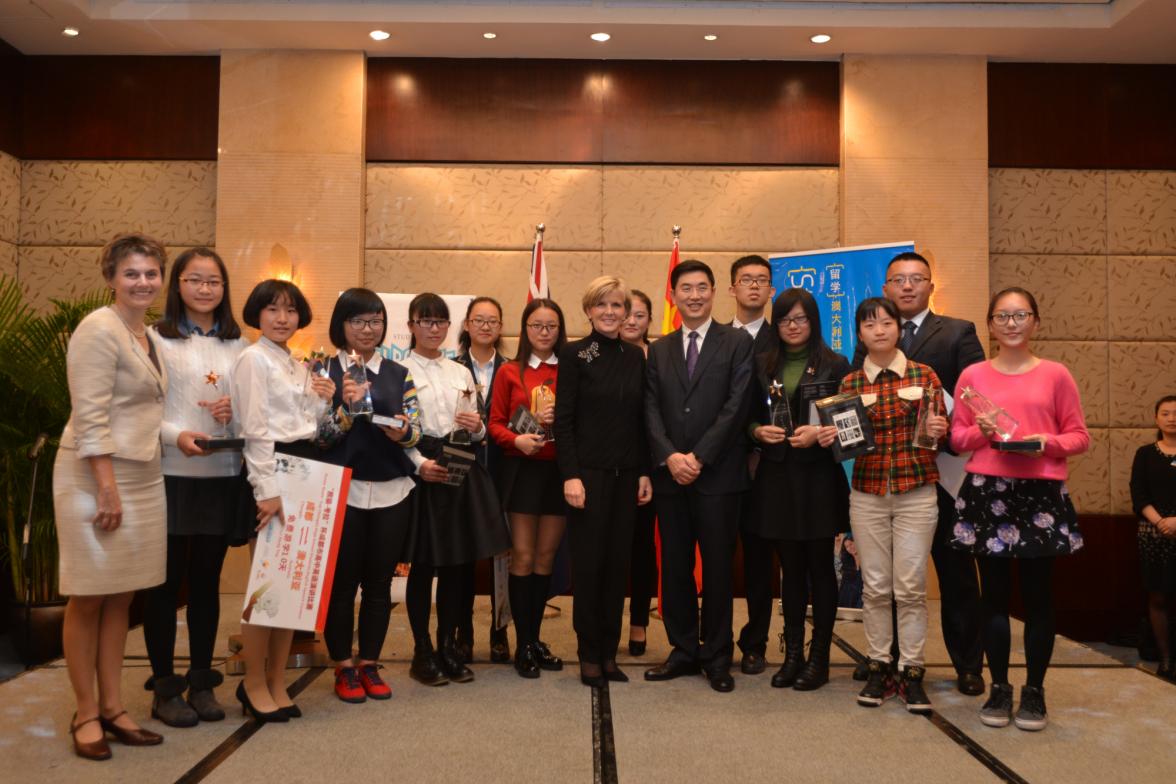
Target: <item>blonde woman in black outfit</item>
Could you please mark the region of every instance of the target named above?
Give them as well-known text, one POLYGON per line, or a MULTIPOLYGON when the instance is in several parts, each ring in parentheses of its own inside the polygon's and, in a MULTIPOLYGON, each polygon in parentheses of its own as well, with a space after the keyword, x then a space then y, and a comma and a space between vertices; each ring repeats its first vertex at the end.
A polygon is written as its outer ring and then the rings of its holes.
POLYGON ((634 498, 643 505, 652 497, 643 414, 645 360, 643 352, 621 340, 621 328, 629 310, 628 294, 622 279, 603 275, 590 283, 581 301, 593 329, 587 337, 566 345, 559 355, 560 373, 555 425, 558 463, 564 479, 564 494, 570 508, 568 521, 574 586, 573 625, 577 634, 581 681, 586 685, 600 687, 606 679, 621 682, 629 680, 615 662, 622 621, 635 514, 634 498))

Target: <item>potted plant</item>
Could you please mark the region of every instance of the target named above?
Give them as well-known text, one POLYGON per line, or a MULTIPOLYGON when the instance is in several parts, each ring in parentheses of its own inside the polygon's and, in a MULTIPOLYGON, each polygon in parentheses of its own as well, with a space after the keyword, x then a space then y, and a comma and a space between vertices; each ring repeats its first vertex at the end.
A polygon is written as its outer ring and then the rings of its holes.
POLYGON ((11 577, 14 598, 9 605, 10 629, 16 648, 27 665, 42 662, 61 655, 61 629, 65 604, 58 592, 58 552, 52 500, 52 467, 60 435, 71 411, 66 368, 66 347, 74 329, 89 312, 109 302, 107 292, 94 292, 69 301, 54 300, 46 312, 36 312, 26 301, 21 286, 11 278, 0 276, 0 380, 9 391, 0 425, 0 504, 0 556, 11 577), (47 436, 36 462, 28 456, 41 435, 47 436), (26 549, 23 544, 24 527, 31 508, 31 522, 26 549))

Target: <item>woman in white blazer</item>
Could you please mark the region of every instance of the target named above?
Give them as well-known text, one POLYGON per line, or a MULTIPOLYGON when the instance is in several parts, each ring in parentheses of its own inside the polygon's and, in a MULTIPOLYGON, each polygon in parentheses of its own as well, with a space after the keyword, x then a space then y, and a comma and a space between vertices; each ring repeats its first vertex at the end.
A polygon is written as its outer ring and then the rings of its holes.
POLYGON ((76 754, 87 759, 108 759, 111 755, 106 734, 127 745, 156 745, 163 737, 139 727, 123 707, 120 686, 130 604, 135 591, 164 582, 166 553, 165 497, 160 461, 160 430, 167 384, 166 374, 143 320, 162 285, 167 253, 157 241, 142 235, 119 235, 103 249, 100 271, 113 293, 113 303, 88 315, 77 327, 68 345, 67 364, 72 411, 62 435, 54 468, 53 487, 60 558, 60 592, 68 596, 62 642, 78 709, 70 728, 76 754))

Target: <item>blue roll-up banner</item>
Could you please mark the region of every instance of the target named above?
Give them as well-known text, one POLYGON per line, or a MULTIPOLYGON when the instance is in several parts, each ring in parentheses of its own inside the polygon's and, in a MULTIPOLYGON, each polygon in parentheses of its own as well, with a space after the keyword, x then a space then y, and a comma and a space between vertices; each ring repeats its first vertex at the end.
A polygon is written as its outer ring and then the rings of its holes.
POLYGON ((896 254, 915 250, 913 241, 888 244, 849 247, 771 255, 770 260, 773 284, 777 294, 794 287, 805 288, 817 299, 821 317, 823 337, 829 347, 852 361, 857 339, 854 323, 854 314, 859 303, 868 297, 881 296, 886 267, 896 254))
MULTIPOLYGON (((790 287, 806 288, 817 300, 825 343, 849 360, 853 360, 857 339, 854 314, 861 301, 874 296, 881 296, 887 266, 892 258, 902 252, 914 251, 913 241, 888 244, 849 247, 773 255, 769 258, 774 289, 778 295, 790 287)), ((851 535, 839 535, 834 542, 834 560, 839 590, 838 605, 838 618, 843 620, 860 619, 862 583, 857 553, 851 535)), ((844 465, 848 475, 852 470, 852 461, 844 465)))

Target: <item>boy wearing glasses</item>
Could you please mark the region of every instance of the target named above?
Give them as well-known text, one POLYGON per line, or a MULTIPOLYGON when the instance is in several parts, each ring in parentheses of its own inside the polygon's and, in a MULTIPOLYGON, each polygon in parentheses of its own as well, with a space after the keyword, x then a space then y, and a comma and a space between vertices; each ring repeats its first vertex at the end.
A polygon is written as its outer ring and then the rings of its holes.
MULTIPOLYGON (((741 501, 740 532, 748 620, 739 633, 737 644, 742 653, 741 672, 749 675, 762 673, 766 665, 765 655, 771 618, 772 596, 771 582, 775 577, 771 544, 754 533, 748 513, 749 503, 745 493, 741 501)), ((771 347, 772 329, 763 329, 766 321, 766 309, 771 306, 775 295, 769 262, 760 255, 746 255, 734 261, 731 267, 729 292, 736 302, 736 314, 730 326, 746 331, 753 339, 753 354, 759 354, 771 347)), ((749 467, 753 476, 760 453, 756 451, 749 456, 749 467)))
MULTIPOLYGON (((900 333, 899 348, 908 359, 930 366, 941 381, 944 391, 954 398, 959 374, 970 365, 984 361, 985 355, 972 322, 935 313, 930 308, 930 300, 935 288, 929 261, 918 253, 904 252, 895 256, 888 264, 883 293, 897 308, 900 315, 900 333)), ((937 489, 939 516, 931 553, 940 585, 942 631, 946 647, 957 673, 957 687, 962 694, 973 696, 984 694, 985 686, 982 676, 981 610, 979 589, 973 557, 948 546, 954 522, 954 500, 940 485, 937 489)), ((861 368, 866 348, 859 342, 855 355, 854 368, 861 368)), ((865 680, 865 673, 854 671, 854 679, 865 680)))

